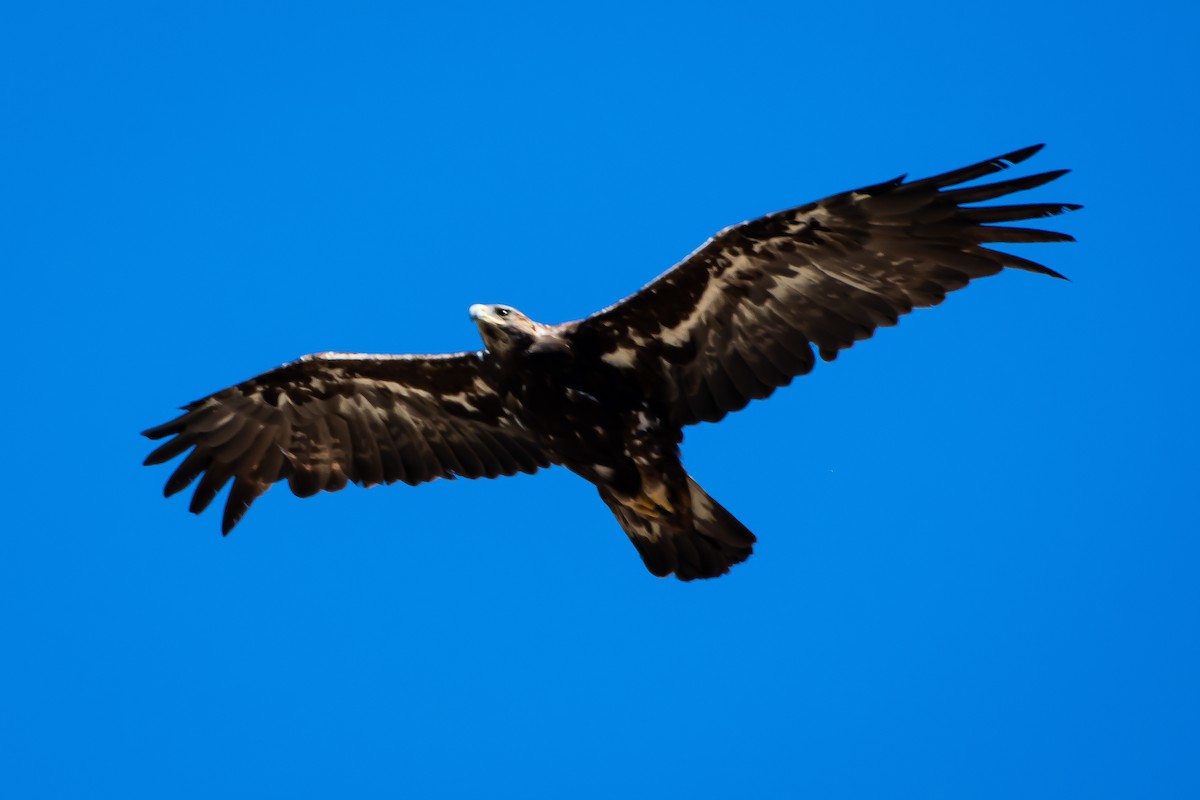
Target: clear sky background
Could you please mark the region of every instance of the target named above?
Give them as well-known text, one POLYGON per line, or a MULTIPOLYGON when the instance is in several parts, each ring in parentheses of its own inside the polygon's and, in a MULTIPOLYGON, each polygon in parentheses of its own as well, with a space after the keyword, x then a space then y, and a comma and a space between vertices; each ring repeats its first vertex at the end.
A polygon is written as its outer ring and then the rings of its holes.
POLYGON ((3 262, 3 551, 0 562, 0 790, 7 797, 1156 797, 1200 797, 1200 544, 1197 539, 1196 296, 1198 12, 1190 4, 1020 2, 494 6, 7 3, 0 24, 0 258, 3 262), (1072 278, 1070 283, 1014 272, 972 286, 721 423, 690 430, 683 449, 688 470, 761 538, 754 557, 721 580, 688 584, 652 578, 591 487, 562 469, 510 479, 349 490, 302 501, 277 487, 223 540, 217 511, 192 518, 185 498, 161 499, 169 469, 139 466, 151 445, 136 434, 186 402, 311 351, 436 352, 477 347, 468 304, 505 301, 546 322, 578 318, 635 290, 725 225, 906 172, 922 177, 1045 140, 1049 146, 1018 174, 1070 166, 1073 174, 1027 198, 1084 203, 1086 210, 1051 222, 1080 243, 1021 249, 1072 278))

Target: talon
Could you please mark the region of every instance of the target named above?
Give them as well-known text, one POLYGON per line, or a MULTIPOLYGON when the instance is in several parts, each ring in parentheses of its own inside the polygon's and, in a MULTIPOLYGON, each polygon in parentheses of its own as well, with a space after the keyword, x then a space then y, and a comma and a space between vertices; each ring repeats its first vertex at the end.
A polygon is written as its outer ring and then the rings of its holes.
POLYGON ((673 513, 674 509, 669 499, 666 486, 662 483, 658 483, 651 489, 645 493, 645 496, 659 508, 668 513, 673 513))
POLYGON ((634 500, 634 507, 642 517, 657 518, 660 514, 660 507, 651 500, 643 495, 634 500))
POLYGON ((674 511, 669 504, 664 501, 660 502, 655 498, 648 495, 641 495, 627 500, 622 503, 643 518, 657 519, 670 514, 674 511))

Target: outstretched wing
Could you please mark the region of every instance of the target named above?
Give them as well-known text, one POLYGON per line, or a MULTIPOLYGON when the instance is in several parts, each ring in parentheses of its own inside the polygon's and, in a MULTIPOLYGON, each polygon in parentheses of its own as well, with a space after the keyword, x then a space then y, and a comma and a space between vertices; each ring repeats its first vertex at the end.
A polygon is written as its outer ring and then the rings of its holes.
POLYGON ((972 187, 949 188, 1000 171, 1029 157, 1042 148, 1038 145, 934 177, 905 183, 903 177, 746 222, 721 231, 690 256, 632 296, 576 324, 574 336, 599 351, 608 363, 645 370, 649 382, 666 392, 674 418, 682 424, 716 420, 810 371, 815 363, 813 344, 823 360, 833 360, 839 351, 871 336, 877 327, 893 325, 911 309, 939 304, 948 292, 1009 266, 1062 278, 1040 264, 986 247, 991 243, 1073 241, 1067 234, 991 224, 1047 217, 1080 207, 1072 204, 1048 203, 983 207, 965 205, 1040 186, 1066 173, 1066 169, 972 187))
POLYGON ((199 514, 232 478, 221 529, 228 534, 252 502, 274 483, 286 479, 293 493, 303 498, 323 491, 340 491, 349 481, 365 486, 398 481, 415 484, 441 477, 481 478, 532 472, 551 464, 536 442, 514 422, 485 378, 480 354, 468 353, 440 356, 392 356, 326 353, 302 358, 185 406, 184 415, 143 433, 152 440, 173 436, 146 458, 145 465, 162 463, 191 450, 164 486, 164 495, 173 495, 200 478, 189 507, 199 514))

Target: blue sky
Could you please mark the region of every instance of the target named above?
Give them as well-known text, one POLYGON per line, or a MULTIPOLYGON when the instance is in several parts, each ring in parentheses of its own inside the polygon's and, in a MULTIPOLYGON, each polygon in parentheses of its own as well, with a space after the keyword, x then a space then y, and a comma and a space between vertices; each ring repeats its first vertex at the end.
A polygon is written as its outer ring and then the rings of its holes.
POLYGON ((1197 581, 1195 295, 1197 11, 1181 4, 998 3, 404 7, 398 4, 8 4, 0 20, 3 330, 7 350, 4 556, 0 557, 0 781, 10 797, 1029 797, 1196 797, 1200 791, 1200 585, 1197 581), (161 499, 167 469, 139 467, 150 446, 136 434, 184 403, 310 351, 438 352, 476 347, 468 304, 506 301, 547 322, 578 318, 636 289, 724 225, 906 172, 925 176, 1044 140, 1049 145, 1025 170, 1076 170, 1030 198, 1084 203, 1086 210, 1054 222, 1080 243, 1021 250, 1071 277, 1070 284, 1016 272, 978 283, 718 425, 690 429, 683 451, 690 472, 760 537, 755 556, 722 580, 687 584, 651 578, 591 487, 561 469, 513 479, 346 491, 302 501, 277 488, 224 540, 217 512, 191 517, 184 498, 161 499))

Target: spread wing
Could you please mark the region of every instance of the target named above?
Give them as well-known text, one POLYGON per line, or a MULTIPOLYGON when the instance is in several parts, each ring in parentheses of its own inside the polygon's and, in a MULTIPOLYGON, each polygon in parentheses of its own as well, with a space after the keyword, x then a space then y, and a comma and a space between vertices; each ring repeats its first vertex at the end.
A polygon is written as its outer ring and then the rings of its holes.
POLYGON ((164 495, 173 495, 200 478, 189 508, 195 514, 207 507, 225 484, 232 480, 221 529, 228 534, 252 502, 274 483, 286 479, 293 493, 303 498, 323 491, 338 491, 350 481, 364 486, 402 481, 412 485, 442 477, 481 478, 532 472, 551 463, 534 440, 514 422, 485 378, 481 354, 463 353, 443 356, 390 356, 351 354, 323 354, 306 357, 189 404, 180 417, 143 433, 152 440, 173 436, 146 458, 146 465, 162 463, 191 450, 164 486, 164 495))
POLYGON ((1039 263, 988 248, 991 243, 1073 241, 1071 236, 1041 230, 992 224, 1052 216, 1080 206, 1057 203, 985 206, 967 206, 1045 184, 1067 172, 1063 170, 970 187, 950 188, 1008 168, 1041 150, 1041 144, 945 174, 906 183, 903 177, 746 222, 721 231, 690 256, 632 296, 576 324, 575 336, 597 349, 608 363, 644 370, 647 382, 665 391, 677 422, 715 421, 813 369, 814 346, 824 361, 916 308, 939 304, 948 292, 1009 266, 1062 278, 1039 263))

